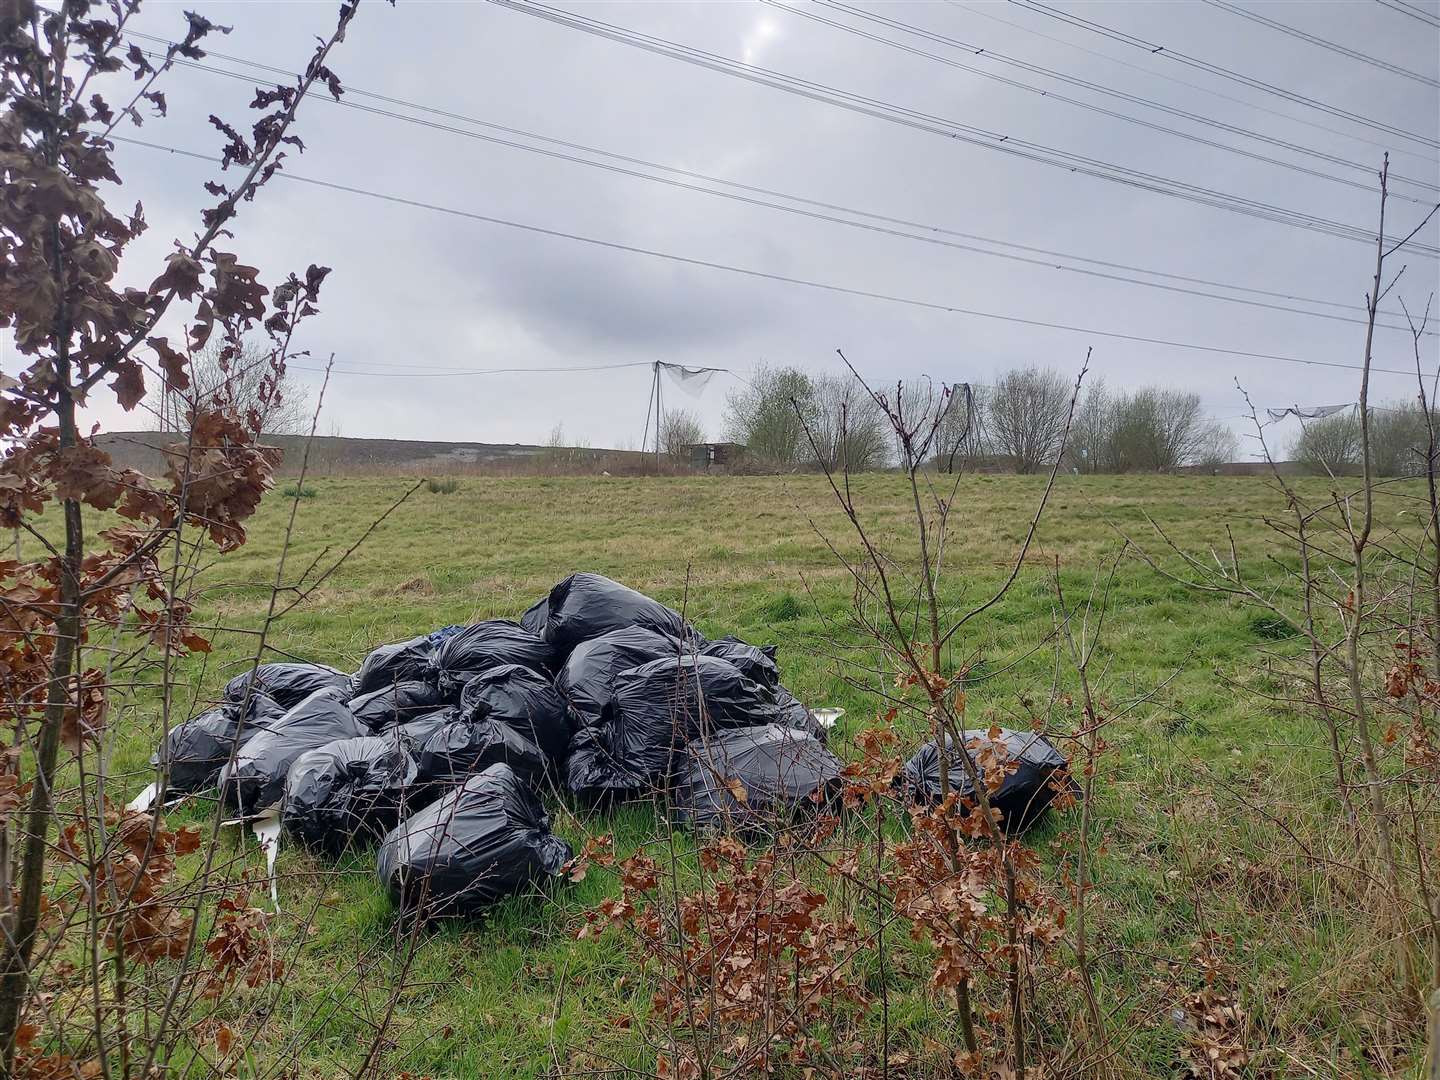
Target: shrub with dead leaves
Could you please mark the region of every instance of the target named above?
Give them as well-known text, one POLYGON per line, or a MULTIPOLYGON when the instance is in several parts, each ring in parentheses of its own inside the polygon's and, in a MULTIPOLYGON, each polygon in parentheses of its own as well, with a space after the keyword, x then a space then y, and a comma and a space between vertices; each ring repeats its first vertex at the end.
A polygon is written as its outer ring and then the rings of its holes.
MULTIPOLYGON (((314 314, 328 268, 314 265, 270 287, 228 247, 237 215, 302 143, 291 131, 299 104, 316 84, 338 98, 343 89, 326 61, 357 11, 358 0, 341 2, 337 21, 296 82, 258 90, 248 136, 217 117, 227 181, 204 185, 214 201, 193 237, 175 242, 159 273, 138 276, 127 249, 148 228, 143 205, 119 213, 107 204, 108 186, 121 183, 112 159, 115 131, 167 113, 161 80, 176 62, 202 59, 206 38, 229 30, 187 11, 179 35, 162 53, 143 48, 127 35, 140 0, 66 0, 43 8, 32 0, 7 0, 0 7, 0 316, 18 362, 0 394, 0 525, 15 532, 15 557, 0 560, 0 717, 11 727, 0 775, 0 879, 15 886, 0 892, 0 1073, 28 1077, 148 1072, 172 1038, 209 882, 190 883, 175 862, 201 846, 198 829, 171 830, 161 815, 116 810, 107 799, 101 742, 108 721, 147 679, 163 701, 168 725, 175 659, 211 648, 187 590, 204 545, 226 552, 245 543, 245 524, 271 486, 278 455, 259 443, 259 412, 239 412, 223 395, 195 396, 159 479, 120 467, 79 423, 79 412, 107 391, 126 412, 147 407, 155 392, 185 401, 193 352, 210 344, 227 376, 256 352, 241 348, 249 335, 265 338, 258 400, 268 406, 279 395, 297 325, 314 314), (148 985, 158 996, 138 996, 130 971, 162 962, 179 965, 179 976, 148 985), (72 943, 94 956, 90 964, 69 966, 72 943), (90 518, 106 511, 122 522, 97 531, 90 518)), ((257 931, 242 911, 221 910, 218 935, 229 943, 257 931)), ((233 959, 228 944, 208 978, 265 967, 233 959)))

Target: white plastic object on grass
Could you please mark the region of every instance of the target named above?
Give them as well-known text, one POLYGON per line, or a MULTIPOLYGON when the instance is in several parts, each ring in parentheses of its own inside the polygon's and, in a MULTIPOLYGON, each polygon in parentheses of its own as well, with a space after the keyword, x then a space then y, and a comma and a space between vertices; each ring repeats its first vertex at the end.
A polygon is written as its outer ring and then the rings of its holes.
POLYGON ((281 831, 281 824, 278 811, 273 809, 250 821, 251 830, 265 855, 271 896, 277 914, 279 914, 278 885, 275 870, 281 831))
POLYGON ((820 725, 827 730, 833 729, 839 719, 845 715, 846 709, 838 707, 825 707, 810 710, 812 714, 820 725))
MULTIPOLYGON (((155 808, 159 791, 159 782, 153 782, 148 785, 127 804, 126 810, 134 812, 148 812, 155 808)), ((182 794, 170 799, 165 805, 166 809, 173 808, 186 800, 190 796, 182 794)))

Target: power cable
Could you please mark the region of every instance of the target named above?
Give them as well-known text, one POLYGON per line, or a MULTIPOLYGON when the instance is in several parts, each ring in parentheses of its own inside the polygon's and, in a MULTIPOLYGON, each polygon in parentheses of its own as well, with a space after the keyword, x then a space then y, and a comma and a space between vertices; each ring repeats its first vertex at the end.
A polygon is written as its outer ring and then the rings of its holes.
MULTIPOLYGON (((480 376, 515 374, 567 374, 601 372, 651 365, 649 361, 596 365, 558 366, 543 367, 463 368, 423 371, 405 367, 403 371, 366 371, 338 364, 333 366, 332 370, 345 374, 385 377, 405 377, 410 378, 480 376)), ((323 372, 325 368, 315 368, 289 363, 286 368, 298 370, 323 372)), ((352 361, 351 364, 366 364, 373 367, 384 366, 376 362, 352 361)), ((712 370, 730 373, 727 369, 717 368, 712 370)), ((429 368, 436 365, 421 365, 429 368)))
MULTIPOLYGON (((898 226, 1058 259, 1066 259, 1104 268, 1254 295, 1354 311, 1356 305, 1167 272, 1007 241, 815 199, 778 190, 738 182, 500 124, 426 105, 349 86, 338 104, 504 146, 604 169, 604 164, 562 154, 551 154, 537 147, 421 121, 401 114, 358 106, 348 98, 360 96, 530 140, 742 191, 898 226)), ((206 55, 283 76, 296 76, 293 72, 236 56, 208 51, 206 55)), ((248 81, 246 76, 209 65, 176 59, 176 64, 248 81)), ((664 179, 613 167, 609 171, 663 183, 664 179)), ((168 44, 167 39, 128 31, 127 36, 168 44)), ((703 193, 727 197, 725 193, 688 185, 677 185, 703 193)), ((1099 276, 1151 286, 1155 283, 1108 275, 1099 276)), ((954 245, 977 253, 1006 257, 1001 253, 954 245)), ((1084 269, 1043 263, 1047 267, 1085 273, 1084 269)), ((1196 291, 1195 295, 1224 299, 1237 299, 1196 291)), ((1394 316, 1402 313, 1388 309, 1381 314, 1394 316)), ((316 100, 336 103, 335 99, 322 96, 316 100)), ((1298 310, 1277 306, 1275 310, 1294 311, 1298 310)), ((794 208, 773 206, 787 211, 794 208)))
MULTIPOLYGON (((275 175, 296 182, 537 234, 712 270, 835 293, 978 318, 1213 354, 1348 370, 1362 370, 1359 365, 1240 350, 1071 325, 986 311, 790 276, 602 239, 337 183, 280 171, 275 175)), ((219 157, 127 137, 111 136, 116 141, 219 164, 219 157)), ((1414 372, 1372 366, 1370 372, 1411 376, 1414 372)))
MULTIPOLYGON (((641 172, 588 159, 356 103, 320 97, 333 104, 480 141, 690 191, 851 228, 1044 268, 1071 272, 1099 279, 1143 286, 1176 293, 1334 321, 1363 325, 1363 319, 1231 296, 1082 267, 1068 266, 1039 258, 985 249, 927 234, 941 232, 964 236, 953 231, 914 222, 896 222, 925 232, 918 234, 862 221, 854 221, 829 214, 641 172)), ((176 60, 176 64, 234 78, 249 83, 249 76, 190 61, 176 60)), ((817 205, 828 205, 781 192, 773 192, 777 197, 817 205)), ((892 221, 866 212, 835 206, 841 212, 892 221)), ((686 173, 722 185, 742 187, 721 179, 686 173)), ((1407 327, 1398 324, 1376 323, 1381 328, 1406 332, 1407 327)), ((669 171, 669 167, 646 162, 645 166, 669 171)), ((1425 331, 1426 336, 1437 336, 1437 331, 1425 331)), ((1231 288, 1223 283, 1213 283, 1216 287, 1231 288)), ((606 154, 586 147, 586 152, 606 154)), ((142 50, 155 57, 163 55, 142 50)))
POLYGON ((1393 155, 1404 155, 1433 164, 1435 156, 1393 146, 1388 142, 1372 139, 1352 131, 1347 131, 1304 117, 1277 110, 1259 102, 1236 96, 1211 87, 1148 68, 1109 54, 998 16, 989 11, 955 0, 944 0, 951 6, 969 13, 1079 52, 1102 59, 1108 63, 1183 87, 1300 125, 1388 151, 1393 155))
POLYGON ((1305 95, 1146 40, 1108 26, 1052 7, 1037 0, 1008 0, 1013 4, 1126 45, 1168 58, 1177 62, 1348 121, 1408 140, 1433 150, 1440 150, 1440 140, 1419 134, 1360 115, 1305 95))
POLYGON ((1335 42, 1322 38, 1224 0, 1203 0, 1212 6, 1306 42, 1440 90, 1440 80, 1379 58, 1373 57, 1335 42))
POLYGON ((1376 0, 1382 6, 1419 21, 1433 28, 1440 29, 1440 18, 1429 12, 1403 0, 1376 0))
MULTIPOLYGON (((1373 179, 1375 167, 1268 135, 1023 61, 999 52, 886 16, 830 0, 812 0, 813 4, 838 11, 986 59, 1005 64, 1099 94, 1133 103, 1210 127, 1362 172, 1373 179)), ((1016 88, 1195 143, 1368 192, 1375 190, 1372 182, 1363 182, 1198 136, 1193 133, 1106 108, 968 65, 814 14, 797 5, 773 0, 761 0, 762 3, 816 22, 1016 88)), ((1440 185, 1392 174, 1392 179, 1440 193, 1440 185)), ((1408 201, 1424 204, 1424 200, 1400 196, 1408 201)))
MULTIPOLYGON (((1371 245, 1376 238, 1365 229, 1076 154, 888 103, 754 65, 747 65, 697 49, 582 16, 565 13, 528 0, 487 0, 497 6, 544 19, 566 27, 819 102, 958 141, 1089 176, 1255 218, 1277 222, 1371 245)), ((1440 257, 1440 248, 1427 244, 1411 244, 1413 253, 1440 257)))

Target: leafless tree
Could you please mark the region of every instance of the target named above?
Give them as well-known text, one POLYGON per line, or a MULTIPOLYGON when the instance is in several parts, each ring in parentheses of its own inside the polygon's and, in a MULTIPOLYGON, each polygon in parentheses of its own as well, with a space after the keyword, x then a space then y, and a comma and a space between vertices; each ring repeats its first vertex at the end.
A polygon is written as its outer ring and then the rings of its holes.
POLYGON ((869 392, 855 378, 847 375, 820 375, 810 379, 810 394, 803 410, 810 426, 815 448, 807 457, 813 457, 818 450, 820 458, 816 464, 830 470, 867 471, 884 465, 889 454, 892 434, 884 411, 869 392))
POLYGON ((168 384, 163 387, 160 402, 150 421, 157 430, 180 431, 185 429, 187 415, 198 405, 203 409, 225 408, 245 419, 253 409, 265 434, 298 435, 309 430, 312 414, 307 391, 291 374, 282 374, 276 394, 268 394, 268 382, 275 377, 267 348, 253 339, 242 342, 238 355, 222 360, 226 344, 216 338, 190 357, 189 386, 182 391, 168 384))
POLYGON ((987 411, 989 427, 997 452, 1011 457, 1016 471, 1023 474, 1036 472, 1053 460, 1059 449, 1069 418, 1071 393, 1067 380, 1055 370, 1032 367, 1010 371, 1001 377, 990 394, 987 411))
POLYGON ((1102 382, 1092 386, 1078 407, 1067 455, 1067 465, 1079 473, 1167 472, 1184 465, 1231 460, 1237 451, 1234 438, 1223 428, 1205 421, 1198 394, 1149 386, 1132 392, 1112 393, 1102 382))
POLYGON ((1106 471, 1112 441, 1115 400, 1102 379, 1095 379, 1077 405, 1070 438, 1067 445, 1066 455, 1068 467, 1077 473, 1086 474, 1106 471))
POLYGON ((1239 440, 1231 429, 1219 423, 1213 423, 1205 428, 1194 455, 1193 464, 1212 470, 1236 460, 1239 455, 1239 440))
MULTIPOLYGON (((922 379, 899 386, 894 399, 907 417, 931 419, 935 427, 928 466, 940 473, 954 473, 973 467, 977 460, 989 451, 985 418, 985 401, 982 388, 968 383, 945 384, 922 379)), ((895 461, 903 460, 903 449, 898 444, 893 447, 895 461)), ((895 442, 893 434, 888 441, 895 442)))
POLYGON ((1207 433, 1199 396, 1193 393, 1154 387, 1147 387, 1121 397, 1115 402, 1111 471, 1170 471, 1193 460, 1207 433))
POLYGON ((760 365, 744 388, 731 393, 727 399, 725 426, 727 437, 747 446, 751 459, 783 468, 793 467, 808 449, 805 443, 804 426, 796 414, 794 401, 807 408, 812 398, 813 387, 811 377, 794 367, 778 368, 760 365))
POLYGON ((689 445, 705 442, 705 432, 699 417, 685 409, 666 410, 661 424, 660 437, 663 452, 674 460, 682 461, 687 457, 689 445))
POLYGON ((1375 415, 1371 419, 1371 443, 1376 473, 1381 476, 1418 476, 1424 474, 1429 426, 1425 411, 1417 401, 1396 403, 1383 407, 1376 407, 1375 415))
POLYGON ((1307 471, 1322 475, 1352 473, 1359 466, 1361 430, 1358 415, 1348 410, 1304 423, 1290 451, 1290 456, 1301 463, 1307 471))

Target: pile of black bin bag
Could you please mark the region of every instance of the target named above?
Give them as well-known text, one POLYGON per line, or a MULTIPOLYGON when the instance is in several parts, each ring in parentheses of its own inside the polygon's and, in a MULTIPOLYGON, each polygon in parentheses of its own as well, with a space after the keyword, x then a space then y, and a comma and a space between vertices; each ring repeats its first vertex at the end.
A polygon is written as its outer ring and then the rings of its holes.
MULTIPOLYGON (((312 663, 266 663, 227 684, 222 704, 171 730, 152 761, 164 767, 170 796, 218 787, 225 806, 241 818, 277 812, 286 829, 310 849, 331 856, 378 842, 378 875, 398 904, 426 919, 477 913, 499 899, 555 880, 573 852, 552 832, 540 796, 565 792, 586 805, 663 795, 674 823, 697 828, 768 833, 839 798, 842 764, 825 745, 826 731, 781 682, 774 649, 731 638, 710 641, 668 606, 596 573, 577 573, 561 582, 517 621, 493 620, 438 631, 375 649, 353 675, 312 663)), ((1027 826, 1050 803, 1066 760, 1039 736, 1004 733, 1020 764, 992 798, 1010 828, 1027 826)), ((929 743, 907 764, 902 781, 915 799, 934 798, 938 791, 938 755, 929 743)), ((963 770, 952 764, 949 786, 964 792, 963 770)))

